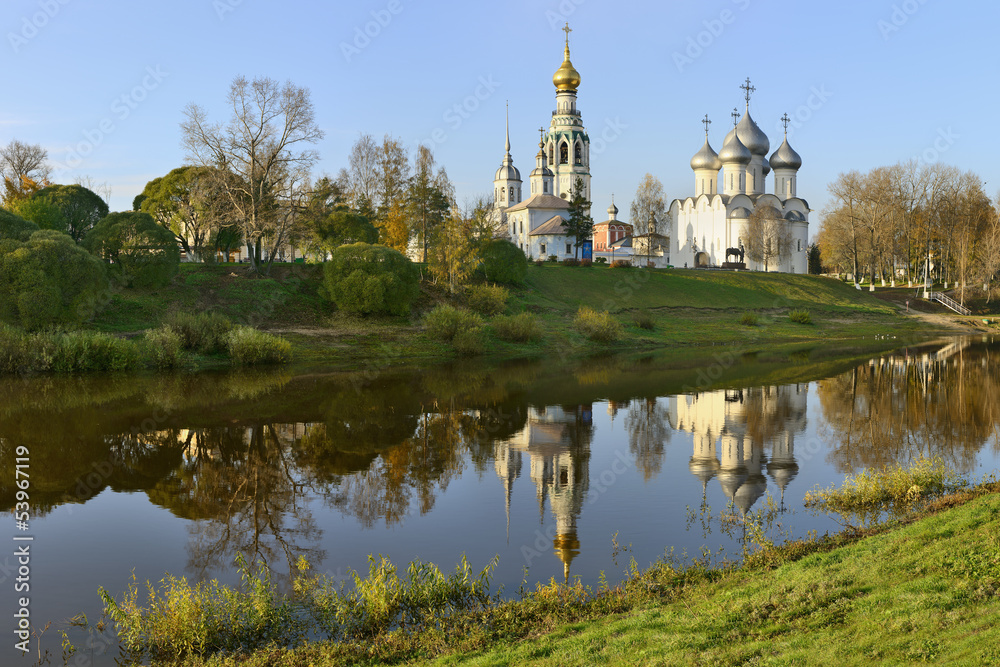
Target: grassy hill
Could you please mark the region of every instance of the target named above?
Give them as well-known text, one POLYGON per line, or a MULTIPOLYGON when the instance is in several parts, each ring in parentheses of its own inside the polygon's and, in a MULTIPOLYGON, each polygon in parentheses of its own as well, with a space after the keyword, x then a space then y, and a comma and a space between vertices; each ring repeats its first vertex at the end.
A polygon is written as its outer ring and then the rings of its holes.
MULTIPOLYGON (((493 333, 487 318, 485 352, 494 357, 582 354, 609 350, 642 350, 691 345, 732 344, 761 349, 780 343, 882 337, 924 337, 930 332, 926 322, 900 313, 900 306, 874 297, 836 280, 817 276, 695 270, 653 270, 567 267, 549 264, 529 267, 525 286, 511 289, 507 313, 530 312, 537 317, 542 337, 527 344, 501 342, 493 333), (573 319, 581 305, 608 312, 624 326, 619 340, 608 344, 595 343, 578 331, 573 319), (806 311, 811 324, 795 323, 788 318, 791 311, 806 311), (744 317, 750 313, 756 324, 748 326, 744 317)), ((374 356, 396 362, 433 360, 457 355, 450 344, 428 338, 421 326, 423 315, 443 302, 463 306, 463 295, 449 296, 441 287, 426 282, 410 318, 356 318, 339 313, 320 295, 321 267, 314 265, 276 265, 268 278, 250 276, 244 265, 184 265, 170 287, 154 290, 117 290, 92 327, 125 335, 157 327, 169 313, 217 311, 235 321, 286 335, 296 347, 296 359, 312 364, 358 365, 374 356)))

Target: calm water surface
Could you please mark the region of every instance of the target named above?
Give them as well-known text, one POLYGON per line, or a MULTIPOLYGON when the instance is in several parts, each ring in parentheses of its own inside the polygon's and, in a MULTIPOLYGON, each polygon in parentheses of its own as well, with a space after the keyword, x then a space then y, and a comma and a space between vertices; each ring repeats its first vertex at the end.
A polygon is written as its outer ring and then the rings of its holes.
MULTIPOLYGON (((831 519, 802 510, 804 492, 869 467, 935 454, 976 479, 999 468, 1000 345, 987 338, 936 341, 876 355, 809 350, 778 361, 720 353, 698 360, 594 359, 569 365, 469 363, 434 369, 294 376, 277 372, 209 376, 37 378, 0 381, 0 500, 10 519, 0 534, 0 611, 7 620, 18 610, 16 536, 31 535, 30 610, 33 627, 53 622, 40 643, 60 665, 60 628, 82 650, 68 664, 113 665, 118 648, 66 624, 77 613, 100 619, 99 585, 119 595, 132 578, 158 580, 166 573, 236 583, 232 562, 238 552, 267 562, 285 587, 290 564, 302 555, 333 578, 367 567, 368 554, 385 554, 399 566, 418 558, 450 570, 464 554, 477 569, 499 555, 496 581, 512 594, 520 585, 578 576, 585 584, 620 580, 631 556, 643 567, 669 551, 696 556, 702 548, 739 555, 745 514, 777 507, 773 537, 839 529, 831 519), (16 447, 30 449, 30 529, 21 533, 14 524, 16 447)), ((14 650, 14 621, 0 622, 0 664, 32 664, 14 650)))

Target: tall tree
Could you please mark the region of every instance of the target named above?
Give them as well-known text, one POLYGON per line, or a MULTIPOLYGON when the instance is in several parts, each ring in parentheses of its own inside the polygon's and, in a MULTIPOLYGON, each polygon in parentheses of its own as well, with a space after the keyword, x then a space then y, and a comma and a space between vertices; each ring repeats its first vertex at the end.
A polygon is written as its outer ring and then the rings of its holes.
POLYGON ((150 214, 158 224, 172 232, 185 253, 188 261, 200 261, 208 243, 218 228, 225 225, 223 193, 218 190, 220 179, 211 167, 185 166, 174 169, 164 176, 148 182, 140 196, 139 210, 150 214))
POLYGON ((318 142, 324 135, 315 122, 315 113, 308 89, 268 78, 258 78, 250 81, 239 75, 232 82, 228 96, 231 113, 226 125, 209 123, 205 110, 191 103, 185 111, 186 119, 181 125, 183 142, 194 164, 215 168, 222 176, 219 186, 239 223, 254 271, 266 273, 288 235, 297 214, 296 209, 305 174, 318 158, 318 153, 307 146, 318 142), (262 244, 269 244, 266 263, 262 263, 262 244))
POLYGON ((109 209, 107 203, 94 192, 83 186, 75 185, 53 185, 43 188, 32 195, 32 199, 43 198, 58 209, 62 217, 61 224, 52 228, 67 232, 77 243, 81 242, 86 233, 91 229, 102 219, 108 215, 109 209))
POLYGON ((408 212, 420 246, 421 254, 421 261, 426 263, 428 259, 428 249, 432 238, 448 217, 454 191, 443 167, 434 172, 435 162, 431 149, 421 144, 417 150, 414 160, 413 176, 410 180, 408 194, 408 212))
POLYGON ((584 197, 585 187, 582 178, 578 177, 573 185, 569 202, 568 220, 564 224, 571 236, 575 239, 574 250, 574 257, 578 257, 580 248, 584 242, 592 237, 594 221, 588 212, 592 204, 584 197))
POLYGON ((47 151, 40 145, 25 143, 13 138, 6 146, 0 147, 0 175, 4 180, 5 191, 3 196, 5 204, 28 197, 35 191, 47 185, 50 173, 47 151))
POLYGON ((630 207, 630 220, 637 230, 641 228, 643 232, 663 234, 668 231, 668 225, 669 215, 666 210, 667 206, 663 186, 659 179, 648 173, 643 178, 638 187, 630 207))
POLYGON ((366 207, 373 207, 378 199, 380 167, 380 147, 370 134, 362 134, 352 147, 349 159, 348 179, 352 205, 360 211, 366 207))

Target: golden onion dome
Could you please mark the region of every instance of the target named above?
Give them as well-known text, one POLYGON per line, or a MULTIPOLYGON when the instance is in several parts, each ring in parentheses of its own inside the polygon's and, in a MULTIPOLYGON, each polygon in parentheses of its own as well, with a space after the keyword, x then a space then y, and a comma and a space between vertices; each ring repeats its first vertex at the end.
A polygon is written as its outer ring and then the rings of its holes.
POLYGON ((581 79, 579 72, 574 68, 570 60, 569 46, 567 41, 564 54, 564 61, 553 77, 553 82, 557 90, 564 91, 571 91, 575 92, 580 85, 581 79))

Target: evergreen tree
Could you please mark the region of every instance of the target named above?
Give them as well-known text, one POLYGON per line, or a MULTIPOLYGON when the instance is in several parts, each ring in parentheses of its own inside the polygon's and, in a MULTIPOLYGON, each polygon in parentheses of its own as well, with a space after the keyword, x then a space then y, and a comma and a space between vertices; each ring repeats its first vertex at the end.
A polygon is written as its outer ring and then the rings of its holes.
POLYGON ((569 204, 569 220, 563 225, 569 230, 569 235, 575 237, 575 249, 574 256, 578 258, 579 249, 585 241, 592 237, 594 222, 588 212, 592 203, 584 195, 585 190, 582 178, 577 177, 572 189, 569 204))

